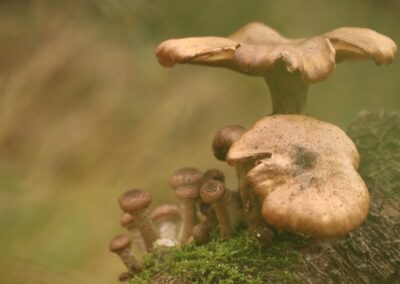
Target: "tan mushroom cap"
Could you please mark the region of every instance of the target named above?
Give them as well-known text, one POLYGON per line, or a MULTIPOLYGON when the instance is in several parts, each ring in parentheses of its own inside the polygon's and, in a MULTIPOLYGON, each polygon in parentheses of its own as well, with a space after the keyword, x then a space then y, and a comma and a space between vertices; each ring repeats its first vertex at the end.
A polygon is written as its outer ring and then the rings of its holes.
POLYGON ((132 215, 128 213, 124 213, 121 218, 120 223, 122 227, 129 229, 134 228, 136 225, 135 219, 132 215))
POLYGON ((119 235, 112 239, 109 244, 109 250, 112 252, 117 252, 122 250, 126 248, 131 245, 131 241, 132 241, 130 237, 125 235, 119 235))
POLYGON ((237 141, 233 144, 229 152, 227 161, 231 165, 246 161, 254 161, 254 166, 248 173, 246 179, 259 197, 263 201, 262 216, 270 224, 280 229, 297 232, 316 237, 332 237, 344 235, 361 225, 368 213, 369 201, 369 195, 365 184, 357 172, 359 158, 357 150, 350 138, 339 128, 331 124, 317 120, 313 118, 299 115, 274 115, 260 120, 237 141))
POLYGON ((181 218, 181 214, 177 206, 176 206, 172 204, 163 204, 154 209, 150 216, 153 221, 155 221, 166 218, 173 221, 179 221, 181 218))
POLYGON ((145 209, 151 204, 152 200, 150 195, 146 192, 140 189, 133 189, 127 191, 118 199, 120 207, 124 212, 130 213, 134 213, 145 209))
POLYGON ((173 173, 169 180, 169 184, 171 188, 175 189, 181 186, 183 186, 196 183, 200 181, 202 179, 203 175, 201 171, 196 168, 192 167, 186 167, 179 169, 173 173))
POLYGON ((177 63, 187 63, 226 67, 247 74, 265 76, 267 71, 276 67, 277 63, 283 63, 289 73, 299 72, 304 82, 311 83, 317 82, 327 78, 335 68, 336 61, 360 59, 371 59, 378 64, 389 63, 393 60, 397 47, 393 40, 370 29, 343 27, 315 37, 294 39, 285 38, 273 29, 261 23, 253 22, 244 26, 228 38, 220 37, 196 37, 167 40, 160 44, 156 50, 156 54, 161 65, 170 67, 177 63))

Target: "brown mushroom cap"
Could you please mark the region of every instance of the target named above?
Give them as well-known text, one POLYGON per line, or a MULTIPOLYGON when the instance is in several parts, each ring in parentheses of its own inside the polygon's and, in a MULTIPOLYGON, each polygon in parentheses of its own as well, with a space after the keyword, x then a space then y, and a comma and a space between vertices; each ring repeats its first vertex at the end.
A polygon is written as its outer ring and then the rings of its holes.
POLYGON ((147 208, 151 203, 152 199, 148 193, 140 189, 133 189, 125 192, 119 199, 119 204, 121 208, 124 212, 131 213, 143 210, 147 208))
POLYGON ((112 252, 118 252, 122 250, 131 245, 131 239, 129 236, 123 235, 119 235, 112 239, 109 244, 109 250, 112 252))
POLYGON ((135 227, 135 219, 132 215, 128 213, 124 213, 121 218, 121 220, 120 222, 122 227, 129 229, 135 227))
POLYGON ((227 160, 229 164, 234 165, 243 161, 253 160, 255 165, 248 173, 246 179, 263 202, 262 213, 263 218, 270 224, 278 228, 317 237, 331 237, 344 235, 358 227, 367 216, 369 204, 369 195, 365 184, 357 172, 359 157, 355 145, 341 129, 331 124, 308 117, 299 115, 275 115, 260 120, 237 141, 233 144, 228 154, 227 160))
POLYGON ((219 200, 224 196, 225 192, 225 187, 223 183, 217 180, 209 180, 203 184, 200 190, 200 195, 203 202, 208 203, 213 203, 219 200))
POLYGON ((225 161, 226 157, 226 155, 228 152, 232 144, 245 132, 245 128, 241 126, 237 125, 233 125, 229 126, 226 126, 219 130, 214 136, 212 143, 212 148, 214 155, 217 159, 221 161, 225 161))
POLYGON ((218 180, 222 182, 225 182, 225 177, 224 173, 221 170, 214 168, 206 171, 203 176, 203 180, 202 181, 204 182, 210 179, 213 179, 218 180))
POLYGON ((153 221, 157 221, 161 219, 167 218, 170 220, 174 221, 178 221, 181 219, 181 215, 179 210, 178 207, 172 204, 163 204, 154 209, 154 210, 150 216, 153 221))
POLYGON ((336 58, 340 61, 358 59, 373 59, 377 64, 390 63, 393 59, 397 47, 393 40, 372 30, 363 28, 339 28, 316 37, 293 39, 285 38, 273 29, 261 23, 254 22, 246 25, 227 38, 219 37, 196 37, 167 40, 159 45, 155 52, 161 65, 170 67, 177 63, 190 63, 225 67, 247 74, 265 76, 267 71, 273 69, 279 64, 283 63, 287 71, 291 73, 299 72, 304 82, 311 83, 317 82, 327 78, 335 68, 336 58))
POLYGON ((178 170, 170 177, 169 184, 171 188, 175 189, 181 186, 195 183, 199 182, 202 178, 202 173, 196 168, 190 167, 186 167, 178 170))
POLYGON ((198 186, 188 185, 184 185, 186 186, 181 186, 177 188, 176 187, 175 193, 176 197, 180 199, 195 199, 199 198, 199 188, 198 186))

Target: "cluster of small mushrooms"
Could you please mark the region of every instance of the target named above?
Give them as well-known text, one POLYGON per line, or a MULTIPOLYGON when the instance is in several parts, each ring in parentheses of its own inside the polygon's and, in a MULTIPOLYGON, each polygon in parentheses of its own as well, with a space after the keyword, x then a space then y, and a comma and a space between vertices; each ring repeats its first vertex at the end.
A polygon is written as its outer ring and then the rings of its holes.
POLYGON ((120 281, 125 281, 142 268, 140 260, 144 252, 152 252, 155 247, 166 246, 183 246, 189 243, 200 245, 208 242, 212 231, 218 230, 222 240, 233 238, 240 223, 263 242, 270 242, 275 232, 282 230, 321 239, 343 236, 359 227, 367 216, 369 205, 369 194, 364 182, 358 173, 359 157, 357 149, 349 137, 337 126, 303 115, 308 85, 325 79, 333 72, 337 61, 371 59, 378 64, 391 63, 398 48, 391 39, 372 30, 360 28, 340 28, 312 38, 290 39, 284 37, 271 28, 260 23, 250 23, 227 38, 217 37, 198 37, 168 40, 160 44, 156 52, 159 62, 164 66, 172 66, 176 63, 187 63, 213 66, 226 67, 242 73, 264 77, 272 95, 273 114, 263 118, 247 129, 237 125, 226 126, 216 133, 212 142, 213 155, 219 160, 226 162, 235 169, 238 180, 238 191, 226 189, 224 175, 219 169, 210 169, 203 173, 194 167, 178 169, 171 177, 169 183, 180 203, 180 208, 170 204, 161 205, 148 214, 151 198, 149 194, 139 189, 129 190, 120 197, 119 204, 124 213, 120 224, 130 231, 130 235, 118 236, 111 241, 110 250, 118 254, 129 270, 120 276, 120 281))

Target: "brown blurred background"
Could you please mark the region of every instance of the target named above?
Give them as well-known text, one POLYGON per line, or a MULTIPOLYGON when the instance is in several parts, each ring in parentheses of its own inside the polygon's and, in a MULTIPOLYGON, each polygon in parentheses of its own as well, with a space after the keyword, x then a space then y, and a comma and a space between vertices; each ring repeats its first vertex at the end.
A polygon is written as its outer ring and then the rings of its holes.
MULTIPOLYGON (((231 71, 192 66, 180 66, 167 70, 160 67, 155 59, 154 50, 158 43, 168 38, 201 35, 227 35, 249 21, 257 20, 269 24, 288 36, 297 37, 319 34, 340 26, 370 27, 400 42, 400 2, 396 0, 326 0, 235 1, 119 0, 53 1, 1 0, 0 5, 0 283, 114 283, 118 273, 124 270, 122 264, 107 249, 109 238, 124 231, 119 228, 120 213, 116 200, 123 191, 132 187, 141 187, 151 192, 156 203, 174 200, 167 185, 168 176, 177 168, 190 165, 202 168, 219 167, 227 171, 230 185, 235 183, 232 170, 214 159, 210 150, 210 142, 216 130, 227 123, 248 126, 270 112, 270 99, 263 79, 244 76, 231 71)), ((307 114, 339 125, 344 128, 357 112, 364 109, 400 109, 400 60, 389 66, 377 67, 371 62, 339 65, 331 78, 311 88, 307 108, 307 114)))

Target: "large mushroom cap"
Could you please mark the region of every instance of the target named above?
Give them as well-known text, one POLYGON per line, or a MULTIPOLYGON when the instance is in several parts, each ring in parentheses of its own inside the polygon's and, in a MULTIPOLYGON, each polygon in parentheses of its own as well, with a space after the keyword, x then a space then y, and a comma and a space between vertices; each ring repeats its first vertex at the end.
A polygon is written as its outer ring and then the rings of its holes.
POLYGON ((233 144, 229 152, 227 161, 232 165, 243 162, 252 161, 254 166, 248 173, 246 178, 248 182, 263 202, 262 215, 267 222, 278 228, 317 237, 330 237, 344 235, 358 227, 366 217, 369 205, 369 197, 367 188, 357 172, 359 158, 357 150, 353 143, 341 129, 331 124, 308 117, 299 115, 275 115, 260 120, 238 140, 233 144))

